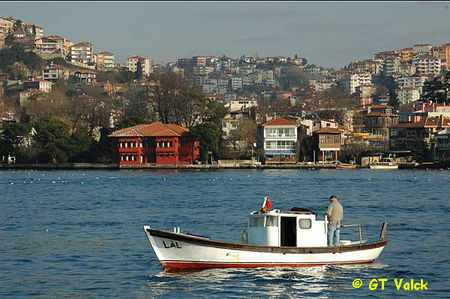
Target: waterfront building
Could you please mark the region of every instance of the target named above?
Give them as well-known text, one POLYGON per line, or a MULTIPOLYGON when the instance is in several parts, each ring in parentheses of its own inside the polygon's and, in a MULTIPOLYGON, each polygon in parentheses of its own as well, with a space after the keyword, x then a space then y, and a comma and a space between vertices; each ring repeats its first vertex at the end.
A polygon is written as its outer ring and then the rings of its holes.
POLYGON ((434 154, 434 160, 441 161, 450 161, 450 129, 448 126, 447 128, 433 135, 434 139, 436 140, 436 144, 434 154))
POLYGON ((437 134, 440 129, 448 128, 450 125, 450 120, 442 117, 425 117, 416 122, 400 123, 393 125, 389 128, 389 145, 391 150, 396 151, 402 151, 409 150, 413 152, 413 153, 422 157, 431 155, 433 134, 437 134))
POLYGON ((392 125, 397 124, 399 119, 399 115, 393 112, 394 107, 387 105, 373 105, 368 107, 368 110, 364 120, 365 132, 371 133, 371 134, 380 136, 385 139, 387 139, 389 135, 389 127, 392 125))
POLYGON ((341 148, 342 138, 342 131, 337 128, 325 127, 320 129, 313 132, 314 147, 316 156, 314 160, 321 162, 335 162, 339 161, 341 148))
POLYGON ((262 124, 260 134, 262 133, 262 145, 264 152, 264 159, 266 164, 291 163, 297 163, 297 151, 298 143, 297 132, 298 124, 292 121, 279 117, 262 124))
POLYGON ((148 165, 191 165, 198 161, 199 155, 200 141, 188 134, 189 129, 173 124, 164 124, 160 122, 143 124, 118 130, 109 135, 112 141, 113 158, 120 166, 127 165, 143 166, 148 165))

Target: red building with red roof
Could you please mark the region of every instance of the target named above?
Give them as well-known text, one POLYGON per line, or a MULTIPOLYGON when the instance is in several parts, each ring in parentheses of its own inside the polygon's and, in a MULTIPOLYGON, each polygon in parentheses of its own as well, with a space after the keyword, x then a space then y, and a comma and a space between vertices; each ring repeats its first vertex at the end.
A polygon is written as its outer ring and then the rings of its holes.
POLYGON ((173 124, 164 124, 159 122, 148 124, 143 124, 122 129, 114 132, 109 136, 112 140, 112 148, 115 162, 118 162, 120 166, 127 165, 143 166, 148 165, 189 165, 198 160, 200 141, 194 138, 188 134, 189 129, 173 124))

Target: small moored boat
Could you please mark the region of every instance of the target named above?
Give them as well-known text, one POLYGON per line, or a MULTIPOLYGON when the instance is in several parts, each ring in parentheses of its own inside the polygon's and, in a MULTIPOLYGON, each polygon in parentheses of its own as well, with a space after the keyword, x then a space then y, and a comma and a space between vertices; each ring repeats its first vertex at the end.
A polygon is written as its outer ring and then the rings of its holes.
POLYGON ((379 239, 373 240, 363 240, 360 224, 342 226, 359 226, 360 239, 356 241, 344 240, 340 242, 339 246, 327 246, 327 217, 319 221, 316 214, 307 209, 294 208, 290 211, 282 211, 277 209, 270 211, 263 209, 249 213, 247 231, 243 235, 243 243, 236 243, 211 240, 205 237, 182 233, 179 228, 173 232, 154 229, 149 226, 144 226, 144 230, 157 257, 164 269, 174 271, 197 270, 211 268, 242 268, 265 267, 293 267, 371 263, 377 259, 388 242, 385 236, 387 223, 383 223, 379 239))
POLYGON ((384 170, 389 169, 398 169, 398 165, 393 158, 389 157, 390 158, 382 158, 377 162, 370 164, 370 169, 380 169, 384 170))
POLYGON ((339 161, 336 164, 336 169, 356 169, 356 165, 352 164, 343 163, 339 161))

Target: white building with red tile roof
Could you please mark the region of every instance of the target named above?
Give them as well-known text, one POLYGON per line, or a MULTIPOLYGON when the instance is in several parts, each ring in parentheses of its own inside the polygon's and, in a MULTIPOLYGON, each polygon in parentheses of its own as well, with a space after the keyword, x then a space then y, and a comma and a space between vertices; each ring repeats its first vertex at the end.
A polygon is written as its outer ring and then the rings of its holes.
POLYGON ((297 133, 298 123, 279 117, 262 124, 262 147, 264 150, 264 157, 266 164, 290 163, 297 163, 297 148, 298 142, 297 133))

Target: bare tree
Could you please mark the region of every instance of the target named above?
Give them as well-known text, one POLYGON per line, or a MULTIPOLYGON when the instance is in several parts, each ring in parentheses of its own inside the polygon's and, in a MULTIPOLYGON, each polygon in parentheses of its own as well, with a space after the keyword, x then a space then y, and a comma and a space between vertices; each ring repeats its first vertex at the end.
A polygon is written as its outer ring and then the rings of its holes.
POLYGON ((154 84, 148 86, 147 91, 148 99, 151 106, 158 115, 160 119, 163 123, 169 123, 173 122, 178 123, 174 108, 178 105, 182 104, 181 100, 182 96, 189 88, 185 79, 176 73, 170 72, 160 73, 154 74, 151 78, 154 84))
POLYGON ((251 119, 243 117, 238 121, 237 128, 231 131, 229 141, 232 146, 235 156, 239 155, 240 156, 248 155, 252 148, 253 144, 256 140, 256 131, 257 127, 255 121, 251 119))

